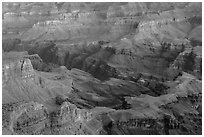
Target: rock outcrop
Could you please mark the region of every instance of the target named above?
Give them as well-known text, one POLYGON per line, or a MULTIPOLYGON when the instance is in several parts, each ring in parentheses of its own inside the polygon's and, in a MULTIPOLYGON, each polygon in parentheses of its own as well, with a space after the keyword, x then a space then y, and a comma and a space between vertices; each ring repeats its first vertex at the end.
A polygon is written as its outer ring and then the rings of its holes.
POLYGON ((124 2, 118 3, 68 3, 64 2, 24 3, 3 3, 2 9, 3 37, 2 45, 3 49, 2 78, 2 134, 27 135, 116 135, 144 135, 202 134, 202 27, 202 4, 189 2, 171 3, 128 3, 124 2))
POLYGON ((11 120, 10 126, 9 127, 11 131, 15 134, 37 134, 41 132, 47 125, 48 121, 48 113, 45 107, 41 104, 33 102, 29 102, 31 103, 24 104, 18 107, 10 114, 11 120))
POLYGON ((16 78, 14 77, 19 77, 23 79, 33 79, 34 75, 34 71, 30 60, 28 59, 20 59, 22 60, 18 60, 14 62, 12 61, 7 62, 9 63, 4 63, 3 66, 3 83, 7 82, 9 80, 7 79, 12 79, 13 77, 16 78))

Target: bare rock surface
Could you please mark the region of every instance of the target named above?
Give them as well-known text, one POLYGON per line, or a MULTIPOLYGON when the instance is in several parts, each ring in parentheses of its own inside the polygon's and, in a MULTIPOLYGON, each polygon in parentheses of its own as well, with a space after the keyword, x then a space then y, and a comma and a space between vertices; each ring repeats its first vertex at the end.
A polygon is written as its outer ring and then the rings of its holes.
POLYGON ((202 135, 202 7, 200 2, 165 2, 161 3, 153 2, 146 3, 140 2, 136 3, 120 2, 116 3, 112 2, 108 3, 104 2, 95 3, 91 2, 78 3, 54 2, 12 2, 8 3, 4 2, 2 8, 2 115, 2 134, 23 135, 95 135, 99 134, 106 135, 177 135, 202 135))

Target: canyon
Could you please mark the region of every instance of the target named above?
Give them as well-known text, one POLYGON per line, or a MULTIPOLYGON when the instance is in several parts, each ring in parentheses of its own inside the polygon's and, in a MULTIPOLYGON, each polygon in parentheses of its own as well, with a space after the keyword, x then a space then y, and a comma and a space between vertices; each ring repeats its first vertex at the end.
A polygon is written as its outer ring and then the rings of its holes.
POLYGON ((82 2, 76 3, 72 2, 3 2, 2 7, 2 128, 2 134, 21 135, 126 135, 202 135, 202 4, 198 2, 137 2, 133 3, 121 2, 82 2))

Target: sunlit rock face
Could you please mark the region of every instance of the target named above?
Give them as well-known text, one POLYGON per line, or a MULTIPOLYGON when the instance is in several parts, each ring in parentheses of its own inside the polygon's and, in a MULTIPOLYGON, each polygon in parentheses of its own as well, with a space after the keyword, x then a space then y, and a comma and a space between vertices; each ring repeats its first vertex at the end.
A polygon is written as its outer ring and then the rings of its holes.
POLYGON ((45 107, 41 104, 33 102, 31 102, 22 105, 16 108, 10 115, 11 122, 10 125, 10 129, 13 133, 14 134, 36 134, 40 132, 45 128, 48 122, 48 113, 45 107))
POLYGON ((12 2, 8 3, 4 2, 2 6, 2 118, 2 134, 29 135, 120 135, 193 135, 202 134, 202 4, 194 2, 120 2, 101 2, 97 3, 89 2, 12 2))
POLYGON ((18 60, 14 62, 10 62, 3 64, 3 81, 7 82, 9 78, 12 79, 12 77, 19 77, 23 79, 32 79, 33 75, 34 76, 33 72, 34 72, 31 62, 29 59, 21 59, 23 60, 18 60))
POLYGON ((93 118, 91 112, 87 110, 83 110, 77 109, 78 108, 74 105, 67 102, 66 101, 63 105, 62 103, 61 109, 54 114, 53 115, 53 123, 52 129, 53 127, 54 134, 58 134, 63 135, 61 134, 78 135, 83 135, 94 134, 98 134, 98 130, 101 130, 102 126, 101 122, 93 118), (92 123, 92 127, 91 125, 92 123))
MULTIPOLYGON (((117 3, 108 3, 110 4, 102 3, 49 3, 26 3, 21 5, 21 3, 15 3, 13 7, 22 9, 17 13, 28 11, 30 6, 31 12, 35 10, 35 15, 40 18, 33 17, 37 20, 31 28, 22 32, 17 36, 27 45, 21 44, 10 44, 17 46, 13 49, 29 50, 28 46, 41 48, 45 46, 44 40, 59 41, 67 41, 56 45, 48 47, 52 51, 43 53, 34 48, 30 54, 44 54, 39 56, 45 61, 65 66, 69 69, 74 67, 81 69, 87 64, 87 60, 92 60, 89 53, 85 51, 77 51, 81 44, 87 46, 93 41, 99 41, 112 42, 108 46, 119 52, 121 51, 122 55, 115 55, 112 53, 106 60, 93 58, 99 62, 104 62, 105 66, 122 71, 120 66, 118 64, 125 65, 137 72, 152 73, 162 75, 167 77, 171 76, 168 68, 172 62, 178 55, 182 51, 191 44, 198 43, 195 37, 199 30, 196 26, 200 24, 201 12, 199 11, 200 7, 199 3, 117 3), (155 67, 155 70, 147 69, 144 64, 155 67), (38 44, 26 44, 30 41, 38 41, 38 44), (42 58, 44 56, 51 56, 50 60, 42 58), (127 51, 131 51, 130 55, 125 53, 127 51), (70 48, 75 50, 75 52, 69 50, 70 48), (136 54, 139 56, 132 57, 136 54), (136 66, 134 62, 138 62, 136 66), (81 54, 80 56, 75 54, 81 54)), ((14 16, 14 13, 11 14, 7 8, 5 8, 5 15, 14 16)), ((98 51, 96 50, 91 52, 99 55, 102 50, 98 51)), ((5 7, 13 5, 5 3, 5 7)), ((110 77, 109 72, 106 72, 107 77, 110 77)), ((11 47, 9 46, 4 46, 4 49, 11 47)), ((100 68, 97 64, 95 68, 100 69, 100 68)), ((95 71, 90 73, 94 75, 95 71)), ((101 44, 106 47, 107 45, 101 44)), ((92 64, 90 61, 88 64, 92 64)), ((112 77, 115 74, 111 74, 112 77)))

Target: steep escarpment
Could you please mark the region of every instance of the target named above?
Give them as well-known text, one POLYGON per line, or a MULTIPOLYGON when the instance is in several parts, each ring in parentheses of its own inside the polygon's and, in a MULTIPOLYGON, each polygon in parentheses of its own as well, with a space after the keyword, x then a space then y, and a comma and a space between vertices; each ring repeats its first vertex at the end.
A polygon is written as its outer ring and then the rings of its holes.
MULTIPOLYGON (((201 113, 198 108, 199 105, 194 102, 201 102, 200 89, 201 88, 200 81, 194 81, 193 84, 191 82, 186 86, 182 85, 188 81, 186 81, 188 76, 184 75, 177 80, 184 82, 179 85, 186 88, 194 90, 186 94, 184 97, 180 92, 186 92, 186 90, 179 89, 175 92, 157 97, 152 97, 147 95, 143 95, 136 97, 127 97, 126 100, 129 105, 130 103, 130 108, 125 110, 117 110, 104 107, 96 107, 89 110, 76 108, 76 105, 71 103, 66 100, 62 103, 58 109, 49 114, 46 107, 40 104, 32 102, 21 105, 13 104, 9 106, 4 106, 5 110, 6 109, 10 108, 11 114, 7 116, 9 131, 13 134, 199 134, 201 129, 196 127, 200 126, 201 113), (190 88, 192 86, 196 86, 197 84, 197 89, 190 88), (193 123, 189 119, 197 119, 193 123), (189 124, 194 127, 188 127, 189 124), (16 106, 12 109, 11 106, 16 106), (185 117, 190 117, 188 119, 185 117), (31 117, 35 117, 34 119, 31 117)), ((194 78, 191 78, 191 81, 195 80, 194 78)), ((170 90, 173 90, 173 86, 170 90)), ((5 124, 5 128, 7 127, 5 124)))
POLYGON ((2 37, 2 61, 2 134, 23 135, 99 135, 175 135, 197 135, 202 134, 202 13, 202 3, 184 2, 165 2, 159 3, 153 2, 145 3, 111 2, 89 3, 44 2, 40 3, 36 2, 14 2, 10 3, 3 3, 2 12, 2 37))
POLYGON ((174 61, 172 65, 172 67, 183 70, 183 71, 193 74, 199 78, 199 79, 203 78, 201 77, 202 73, 202 67, 201 65, 202 59, 200 51, 201 53, 201 48, 202 47, 198 46, 193 48, 187 49, 183 52, 179 54, 179 55, 174 61))
MULTIPOLYGON (((26 58, 18 62, 18 59, 15 65, 11 65, 5 64, 3 76, 4 83, 3 90, 4 117, 3 128, 5 133, 14 134, 148 134, 200 134, 200 128, 195 129, 200 126, 201 113, 200 109, 201 103, 201 81, 197 80, 194 76, 184 73, 173 82, 168 80, 163 84, 169 89, 162 95, 155 94, 151 89, 145 88, 145 81, 149 76, 141 75, 137 83, 113 78, 107 81, 103 82, 93 77, 89 74, 80 70, 74 69, 70 71, 63 67, 54 71, 54 73, 38 72, 33 70, 30 59, 26 58), (186 115, 197 120, 192 128, 186 126, 190 121, 184 118, 186 115), (12 87, 16 84, 14 93, 12 87), (112 102, 113 98, 116 102, 112 102), (190 128, 190 130, 184 130, 190 128), (27 88, 32 86, 32 88, 27 88)), ((153 82, 155 78, 153 76, 149 82, 153 82)))
MULTIPOLYGON (((184 74, 183 76, 179 78, 185 80, 184 82, 178 85, 182 88, 176 90, 175 92, 164 95, 158 97, 154 97, 147 95, 142 95, 138 97, 127 97, 126 100, 128 104, 131 104, 130 110, 116 111, 108 112, 110 113, 102 118, 107 119, 110 117, 107 126, 109 126, 108 130, 109 134, 128 134, 132 133, 139 134, 198 134, 201 130, 201 128, 197 128, 200 126, 199 118, 200 120, 202 112, 198 110, 198 105, 194 104, 194 102, 200 102, 202 97, 201 96, 201 89, 193 89, 194 84, 201 88, 201 83, 193 78, 190 79, 188 84, 184 86, 183 84, 187 82, 184 74), (194 122, 187 119, 191 119, 192 118, 196 119, 194 122), (186 95, 181 94, 181 92, 185 92, 186 95), (182 89, 187 87, 187 90, 182 89), (193 125, 188 127, 188 124, 193 125)), ((170 88, 169 90, 171 91, 174 89, 170 88)))
MULTIPOLYGON (((198 40, 195 38, 201 24, 200 7, 198 3, 156 3, 158 4, 150 3, 149 4, 143 3, 123 3, 116 5, 114 4, 107 8, 105 4, 101 9, 97 9, 93 10, 94 5, 80 5, 76 4, 66 5, 73 10, 63 13, 63 7, 67 10, 65 5, 60 8, 58 16, 51 20, 39 21, 34 24, 32 28, 22 33, 19 38, 22 42, 8 45, 6 41, 3 45, 5 51, 9 51, 9 47, 18 50, 27 50, 31 54, 37 54, 42 58, 45 63, 49 63, 66 66, 68 69, 75 68, 84 70, 96 77, 103 80, 116 75, 120 75, 124 77, 124 73, 128 73, 129 69, 137 73, 150 73, 172 79, 177 76, 180 70, 170 67, 173 62, 181 52, 197 43, 200 45, 198 40), (99 74, 105 73, 104 79, 96 75, 99 74), (113 48, 113 52, 107 51, 107 47, 113 48), (94 47, 91 51, 87 51, 90 47, 94 47), (43 40, 51 41, 53 42, 43 42, 43 40), (87 16, 91 19, 86 20, 87 16), (86 13, 87 8, 91 8, 89 9, 86 13), (153 66, 154 70, 151 69, 153 66)), ((57 5, 47 5, 54 7, 57 5)), ((49 15, 53 17, 54 13, 49 15)), ((45 70, 49 71, 50 69, 45 70)))
POLYGON ((52 81, 46 80, 39 75, 33 68, 30 60, 26 58, 20 58, 20 59, 9 61, 4 62, 3 67, 3 86, 4 90, 3 95, 4 96, 3 103, 6 103, 18 101, 29 101, 31 100, 39 102, 45 102, 55 97, 54 92, 56 92, 55 90, 59 90, 58 92, 64 93, 69 92, 70 88, 68 87, 64 87, 59 84, 59 85, 55 87, 55 85, 52 81), (48 85, 52 85, 56 88, 54 91, 54 88, 50 86, 48 85))

